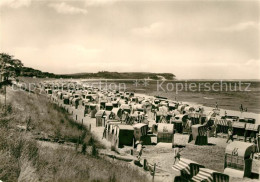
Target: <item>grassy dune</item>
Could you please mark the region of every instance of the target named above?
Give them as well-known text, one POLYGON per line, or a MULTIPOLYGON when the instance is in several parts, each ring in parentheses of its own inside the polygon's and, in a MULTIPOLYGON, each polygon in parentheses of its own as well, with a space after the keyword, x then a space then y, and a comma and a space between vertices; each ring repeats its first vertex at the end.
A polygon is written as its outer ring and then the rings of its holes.
POLYGON ((84 127, 74 122, 66 112, 48 101, 46 97, 41 95, 31 94, 27 92, 19 91, 15 92, 8 88, 8 105, 6 114, 3 109, 3 95, 0 95, 1 106, 0 115, 0 180, 5 181, 96 181, 147 181, 146 177, 137 171, 131 166, 126 163, 120 162, 112 162, 97 156, 96 153, 88 154, 84 152, 76 151, 74 146, 78 143, 91 148, 97 148, 97 150, 102 147, 92 136, 90 132, 84 127), (43 145, 34 138, 50 138, 56 141, 62 141, 66 144, 61 144, 50 142, 46 142, 52 145, 43 145), (73 144, 68 147, 67 143, 73 144), (54 145, 57 147, 50 147, 54 145))

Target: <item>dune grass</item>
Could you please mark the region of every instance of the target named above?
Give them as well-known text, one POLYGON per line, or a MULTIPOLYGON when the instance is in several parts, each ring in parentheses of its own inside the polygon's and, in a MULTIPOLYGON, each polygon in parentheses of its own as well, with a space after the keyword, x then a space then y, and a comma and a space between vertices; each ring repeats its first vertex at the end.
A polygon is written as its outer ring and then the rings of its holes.
POLYGON ((41 95, 29 93, 21 91, 15 92, 10 92, 9 98, 11 103, 16 106, 14 109, 15 114, 13 119, 19 122, 15 124, 18 124, 24 126, 29 130, 30 130, 34 133, 36 133, 54 138, 76 143, 80 137, 83 141, 86 138, 91 138, 86 135, 91 136, 91 133, 86 131, 88 130, 85 127, 75 122, 65 110, 52 103, 50 103, 47 97, 41 95))
POLYGON ((141 181, 147 181, 147 177, 139 172, 127 163, 121 162, 113 162, 97 156, 97 152, 92 155, 83 152, 81 153, 75 150, 75 148, 60 144, 54 144, 59 147, 54 147, 44 146, 35 140, 35 136, 41 135, 54 138, 68 142, 90 145, 98 151, 101 146, 93 137, 91 133, 83 126, 73 121, 68 113, 64 110, 49 102, 46 96, 34 94, 30 94, 27 92, 17 91, 15 92, 8 88, 8 108, 6 114, 3 109, 3 96, 0 95, 0 159, 0 180, 5 181, 66 181, 141 181))

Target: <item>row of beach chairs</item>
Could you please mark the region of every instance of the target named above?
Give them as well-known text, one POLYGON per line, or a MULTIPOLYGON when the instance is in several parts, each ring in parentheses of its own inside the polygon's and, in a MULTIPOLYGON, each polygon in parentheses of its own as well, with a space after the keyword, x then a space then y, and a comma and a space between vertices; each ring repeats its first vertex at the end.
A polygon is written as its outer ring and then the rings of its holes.
POLYGON ((197 163, 191 160, 187 159, 181 158, 178 162, 172 166, 172 168, 174 171, 175 177, 176 175, 174 182, 184 182, 182 181, 189 182, 229 182, 229 176, 225 174, 209 169, 205 168, 204 166, 197 163))

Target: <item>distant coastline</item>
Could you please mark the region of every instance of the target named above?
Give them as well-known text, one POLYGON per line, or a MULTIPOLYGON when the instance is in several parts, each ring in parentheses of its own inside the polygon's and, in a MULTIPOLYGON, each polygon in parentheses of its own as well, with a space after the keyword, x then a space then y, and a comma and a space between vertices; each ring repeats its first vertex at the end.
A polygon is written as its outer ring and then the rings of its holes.
POLYGON ((19 76, 27 77, 48 78, 54 78, 61 79, 59 78, 68 79, 117 79, 139 79, 160 80, 175 80, 176 76, 172 73, 160 73, 140 72, 118 72, 100 71, 96 73, 84 73, 64 74, 58 74, 46 72, 42 72, 42 71, 27 67, 23 67, 21 70, 21 75, 19 76))

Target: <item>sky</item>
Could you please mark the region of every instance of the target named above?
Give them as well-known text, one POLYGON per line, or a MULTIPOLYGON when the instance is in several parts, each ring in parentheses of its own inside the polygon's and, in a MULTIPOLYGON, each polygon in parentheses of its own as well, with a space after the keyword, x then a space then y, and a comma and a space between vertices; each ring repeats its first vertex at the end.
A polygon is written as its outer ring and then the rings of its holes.
POLYGON ((80 0, 0 0, 0 52, 9 53, 22 61, 26 66, 58 74, 106 71, 129 72, 143 72, 172 73, 176 75, 177 79, 260 79, 260 69, 259 42, 260 24, 259 20, 260 10, 260 2, 253 0, 248 1, 220 0, 186 0, 182 1, 174 0, 80 0))

